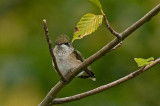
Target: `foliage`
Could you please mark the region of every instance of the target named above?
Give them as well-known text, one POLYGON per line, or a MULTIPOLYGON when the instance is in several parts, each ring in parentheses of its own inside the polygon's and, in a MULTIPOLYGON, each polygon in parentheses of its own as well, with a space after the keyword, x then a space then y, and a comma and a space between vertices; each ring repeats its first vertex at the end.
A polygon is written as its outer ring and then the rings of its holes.
POLYGON ((91 13, 87 13, 89 14, 84 15, 80 20, 75 28, 74 37, 73 35, 72 43, 75 39, 79 39, 83 38, 83 37, 88 35, 92 33, 96 30, 97 30, 97 29, 102 23, 103 15, 96 15, 91 13))
MULTIPOLYGON (((97 15, 96 15, 92 13, 87 13, 89 14, 84 15, 80 20, 76 26, 75 29, 73 37, 72 42, 76 39, 80 39, 86 36, 92 34, 96 29, 97 31, 97 29, 101 24, 103 19, 103 15, 97 15)), ((97 5, 100 9, 102 13, 103 14, 102 6, 100 2, 98 1, 100 0, 89 0, 92 2, 97 5)))
POLYGON ((145 66, 150 64, 153 63, 154 59, 155 58, 151 57, 146 59, 140 58, 134 58, 134 59, 136 62, 139 68, 140 67, 145 66))
POLYGON ((90 1, 97 5, 102 11, 102 6, 100 2, 98 1, 100 0, 88 0, 90 1))

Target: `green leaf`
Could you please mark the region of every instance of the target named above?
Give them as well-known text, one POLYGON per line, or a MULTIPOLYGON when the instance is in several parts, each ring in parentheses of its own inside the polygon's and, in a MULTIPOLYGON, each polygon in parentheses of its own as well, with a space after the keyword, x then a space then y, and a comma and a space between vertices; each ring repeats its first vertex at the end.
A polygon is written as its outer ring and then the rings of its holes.
POLYGON ((139 58, 134 58, 134 59, 138 65, 138 67, 140 67, 148 65, 152 63, 153 63, 154 59, 155 58, 151 57, 147 59, 139 58))
POLYGON ((89 14, 84 15, 80 20, 76 26, 75 29, 73 37, 72 42, 76 39, 80 39, 92 33, 96 30, 97 30, 97 29, 102 23, 103 15, 96 15, 91 13, 87 13, 89 14))
POLYGON ((102 10, 102 6, 99 0, 88 0, 95 4, 102 10))

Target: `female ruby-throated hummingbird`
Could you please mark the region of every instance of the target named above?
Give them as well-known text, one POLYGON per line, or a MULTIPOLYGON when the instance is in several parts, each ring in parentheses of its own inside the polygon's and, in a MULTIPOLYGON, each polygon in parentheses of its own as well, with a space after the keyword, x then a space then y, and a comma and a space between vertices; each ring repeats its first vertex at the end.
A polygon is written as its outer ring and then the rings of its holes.
MULTIPOLYGON (((78 51, 74 49, 68 37, 69 36, 63 35, 62 35, 58 37, 57 38, 55 42, 55 46, 53 50, 53 52, 55 56, 58 67, 61 72, 63 76, 66 76, 68 72, 69 72, 83 62, 84 60, 82 56, 78 51)), ((77 75, 77 77, 82 78, 91 78, 94 82, 96 79, 94 74, 91 70, 90 67, 85 68, 82 72, 77 75)), ((54 67, 54 64, 53 65, 54 67)))

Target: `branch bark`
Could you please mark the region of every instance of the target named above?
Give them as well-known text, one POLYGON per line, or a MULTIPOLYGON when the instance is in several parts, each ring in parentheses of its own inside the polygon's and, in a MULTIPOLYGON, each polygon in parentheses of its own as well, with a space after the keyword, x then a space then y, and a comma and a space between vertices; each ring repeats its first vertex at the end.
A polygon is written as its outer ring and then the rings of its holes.
POLYGON ((109 31, 119 39, 121 40, 121 35, 117 32, 111 27, 105 14, 102 12, 104 19, 105 24, 109 31))
POLYGON ((86 97, 96 94, 108 89, 118 85, 127 81, 134 78, 140 74, 146 71, 157 64, 160 63, 160 58, 156 60, 152 63, 153 64, 148 65, 145 67, 143 67, 136 71, 129 74, 124 77, 110 83, 105 85, 103 85, 94 89, 83 93, 68 97, 54 99, 52 102, 52 105, 56 104, 60 104, 69 102, 79 100, 86 97))
MULTIPOLYGON (((51 104, 54 104, 54 99, 57 100, 55 99, 58 92, 68 83, 80 72, 85 68, 101 57, 103 56, 114 48, 117 44, 121 42, 122 41, 117 38, 116 38, 114 39, 110 42, 110 43, 105 46, 100 50, 88 58, 83 62, 76 68, 71 71, 66 77, 67 82, 59 81, 51 90, 44 99, 39 105, 40 106, 51 106, 51 104), (53 99, 53 103, 52 101, 53 99)), ((150 11, 143 17, 131 26, 121 33, 119 35, 121 36, 122 40, 123 40, 137 29, 152 18, 153 17, 160 12, 160 4, 159 4, 150 11)), ((117 84, 118 86, 118 83, 117 84)))
POLYGON ((49 34, 47 24, 45 18, 43 21, 43 25, 45 33, 46 38, 48 45, 50 54, 52 58, 53 64, 54 62, 54 66, 59 75, 63 81, 66 81, 59 69, 57 64, 56 59, 53 52, 52 47, 52 42, 49 37, 49 34))

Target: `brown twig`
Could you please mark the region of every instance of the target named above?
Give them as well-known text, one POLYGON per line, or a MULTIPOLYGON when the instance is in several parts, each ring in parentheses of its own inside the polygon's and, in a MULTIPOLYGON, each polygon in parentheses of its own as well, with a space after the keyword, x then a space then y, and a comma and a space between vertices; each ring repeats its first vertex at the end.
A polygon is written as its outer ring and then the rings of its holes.
POLYGON ((111 51, 115 50, 121 46, 123 42, 122 41, 119 43, 114 47, 109 51, 111 51))
POLYGON ((56 64, 56 59, 53 52, 52 47, 52 42, 49 37, 49 34, 47 24, 45 18, 43 21, 43 25, 45 33, 46 38, 48 45, 50 54, 52 58, 52 60, 54 64, 54 66, 59 75, 63 81, 66 81, 59 69, 57 63, 56 64))
POLYGON ((109 31, 119 39, 121 40, 122 36, 121 38, 121 35, 117 32, 111 27, 105 14, 103 13, 104 20, 105 24, 109 31))
POLYGON ((134 78, 135 77, 142 73, 146 71, 157 64, 160 63, 160 58, 156 60, 152 63, 153 64, 148 65, 145 67, 143 67, 138 70, 136 70, 136 71, 129 74, 124 77, 121 78, 108 84, 104 85, 101 86, 89 91, 75 95, 73 96, 61 98, 54 99, 52 102, 53 106, 55 104, 60 104, 69 102, 79 100, 86 97, 96 94, 108 89, 118 85, 127 81, 134 78))
MULTIPOLYGON (((105 53, 107 53, 119 43, 120 43, 120 40, 117 38, 116 38, 110 42, 110 43, 106 45, 100 50, 88 58, 77 67, 75 69, 74 68, 70 74, 66 77, 67 81, 70 80, 72 80, 74 77, 75 76, 79 73, 85 68, 98 59, 103 56, 104 56, 105 53)), ((160 4, 159 4, 155 7, 143 17, 134 24, 120 34, 122 38, 123 41, 128 35, 129 35, 145 23, 153 17, 160 12, 160 4)), ((56 97, 56 96, 61 89, 66 85, 66 83, 62 81, 60 81, 56 84, 57 85, 53 87, 49 93, 45 98, 39 105, 40 106, 51 106, 51 101, 52 103, 51 99, 51 97, 53 101, 56 97)), ((146 68, 145 66, 144 70, 146 68)))

